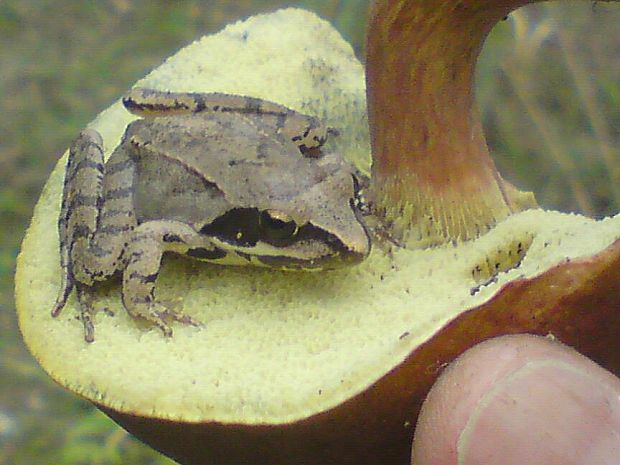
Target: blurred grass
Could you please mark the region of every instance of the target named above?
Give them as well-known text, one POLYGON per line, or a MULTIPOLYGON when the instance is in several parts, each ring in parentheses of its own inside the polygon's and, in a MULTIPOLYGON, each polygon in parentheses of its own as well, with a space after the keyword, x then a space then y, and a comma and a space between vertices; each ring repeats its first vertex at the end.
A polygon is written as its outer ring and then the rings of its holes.
MULTIPOLYGON (((14 262, 20 241, 45 178, 62 152, 81 128, 139 78, 179 48, 203 34, 216 31, 230 21, 293 3, 273 0, 241 0, 230 2, 115 0, 94 1, 6 0, 0 2, 0 281, 0 465, 161 464, 173 463, 138 443, 90 405, 61 390, 44 375, 22 345, 15 320, 12 294, 14 262)), ((620 203, 620 104, 620 6, 585 2, 578 4, 537 5, 514 13, 493 31, 480 60, 478 96, 490 145, 502 174, 521 188, 534 190, 542 206, 601 217, 618 211, 620 203)), ((332 20, 362 57, 367 0, 308 0, 295 3, 332 20)))
POLYGON ((578 212, 598 218, 618 212, 620 201, 620 30, 617 26, 620 18, 620 5, 602 3, 578 2, 564 5, 560 3, 534 5, 511 14, 509 19, 494 29, 483 51, 478 68, 478 96, 488 141, 501 173, 520 187, 534 190, 540 205, 567 212, 578 212))

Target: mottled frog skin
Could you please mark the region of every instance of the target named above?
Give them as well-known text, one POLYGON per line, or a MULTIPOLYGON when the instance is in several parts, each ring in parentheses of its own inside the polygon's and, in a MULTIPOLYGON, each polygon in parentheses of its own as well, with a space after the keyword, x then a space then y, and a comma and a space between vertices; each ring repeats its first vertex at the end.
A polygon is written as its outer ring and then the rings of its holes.
POLYGON ((72 291, 76 289, 86 341, 94 341, 93 294, 96 284, 122 273, 122 302, 131 317, 146 320, 159 327, 165 336, 172 336, 171 321, 199 325, 192 317, 168 308, 156 300, 154 293, 163 253, 171 252, 214 263, 265 266, 281 269, 325 270, 358 263, 369 254, 370 240, 356 201, 357 181, 350 165, 338 154, 322 150, 330 131, 318 119, 298 113, 281 105, 256 98, 216 93, 175 93, 135 88, 122 100, 126 109, 142 117, 128 125, 121 142, 104 163, 102 136, 93 129, 84 130, 72 144, 67 163, 59 225, 62 286, 51 315, 58 316, 72 291))

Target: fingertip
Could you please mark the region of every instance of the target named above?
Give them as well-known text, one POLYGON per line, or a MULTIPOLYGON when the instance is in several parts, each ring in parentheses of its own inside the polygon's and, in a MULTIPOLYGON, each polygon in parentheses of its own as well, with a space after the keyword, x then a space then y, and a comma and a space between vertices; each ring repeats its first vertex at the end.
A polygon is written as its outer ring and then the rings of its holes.
POLYGON ((447 369, 428 395, 419 417, 413 444, 412 463, 425 465, 478 464, 545 463, 549 464, 590 463, 596 462, 570 462, 576 458, 595 455, 619 457, 620 440, 620 381, 610 373, 570 348, 547 338, 525 335, 499 337, 479 344, 461 356, 447 369))

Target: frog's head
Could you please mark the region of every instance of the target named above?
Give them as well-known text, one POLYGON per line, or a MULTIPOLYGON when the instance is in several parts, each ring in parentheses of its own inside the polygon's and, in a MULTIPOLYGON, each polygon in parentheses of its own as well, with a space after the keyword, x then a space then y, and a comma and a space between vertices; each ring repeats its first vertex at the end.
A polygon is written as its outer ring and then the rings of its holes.
POLYGON ((328 175, 319 183, 300 189, 296 196, 278 199, 271 198, 268 204, 262 205, 258 203, 246 208, 233 208, 201 229, 201 233, 210 236, 217 247, 251 264, 289 270, 319 270, 334 269, 357 264, 366 258, 370 251, 371 242, 355 200, 357 184, 349 171, 339 170, 328 175))

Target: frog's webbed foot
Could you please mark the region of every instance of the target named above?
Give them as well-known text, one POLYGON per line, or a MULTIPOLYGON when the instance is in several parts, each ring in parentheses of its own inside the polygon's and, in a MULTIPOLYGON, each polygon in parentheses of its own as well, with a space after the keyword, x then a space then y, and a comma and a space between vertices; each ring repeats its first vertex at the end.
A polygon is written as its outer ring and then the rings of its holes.
POLYGON ((170 320, 193 326, 202 326, 200 322, 157 301, 154 296, 155 282, 158 277, 162 256, 165 251, 174 251, 184 253, 191 248, 205 246, 204 238, 187 225, 179 222, 162 220, 143 223, 136 229, 127 249, 127 264, 123 274, 123 286, 122 291, 123 303, 129 314, 133 317, 144 319, 157 326, 165 336, 172 336, 172 330, 168 323, 170 320))

